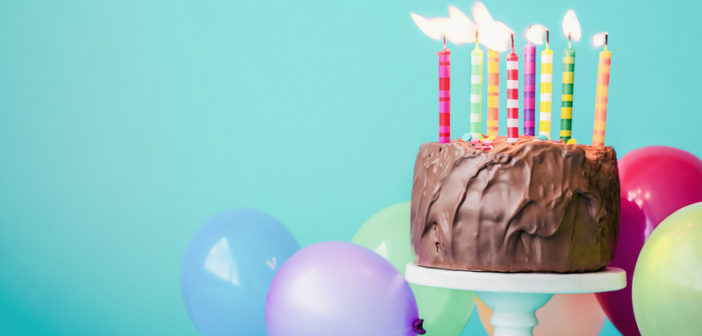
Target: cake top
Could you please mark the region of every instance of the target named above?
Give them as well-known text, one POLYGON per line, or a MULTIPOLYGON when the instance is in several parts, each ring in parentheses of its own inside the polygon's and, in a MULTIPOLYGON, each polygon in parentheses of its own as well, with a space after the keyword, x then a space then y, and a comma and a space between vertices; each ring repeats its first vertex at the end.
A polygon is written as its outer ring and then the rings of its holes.
POLYGON ((493 140, 475 140, 466 141, 462 139, 454 139, 450 143, 442 144, 437 142, 427 143, 421 146, 420 151, 431 144, 435 145, 430 147, 440 151, 447 147, 454 147, 455 155, 472 155, 477 152, 484 153, 490 157, 495 156, 507 155, 511 157, 524 155, 534 150, 541 151, 548 149, 555 150, 564 156, 579 155, 584 155, 589 160, 602 160, 600 159, 610 160, 614 157, 616 160, 616 154, 613 148, 609 146, 604 147, 578 144, 566 144, 558 140, 542 140, 532 136, 525 135, 521 135, 515 143, 510 143, 506 137, 500 136, 493 140))
POLYGON ((521 135, 518 139, 516 143, 509 143, 507 137, 499 136, 493 140, 477 140, 475 139, 468 141, 459 138, 452 141, 451 143, 465 147, 467 149, 482 150, 496 152, 509 152, 520 147, 531 143, 548 144, 554 146, 564 146, 567 148, 580 148, 587 151, 593 150, 598 152, 603 151, 612 151, 613 147, 604 147, 575 144, 567 144, 559 140, 542 140, 533 136, 521 135))

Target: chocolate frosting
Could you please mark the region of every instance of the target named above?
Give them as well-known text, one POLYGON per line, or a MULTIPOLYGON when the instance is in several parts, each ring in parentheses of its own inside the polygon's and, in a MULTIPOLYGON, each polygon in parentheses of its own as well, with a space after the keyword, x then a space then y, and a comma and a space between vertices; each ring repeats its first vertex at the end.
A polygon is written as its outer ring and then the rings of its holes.
POLYGON ((426 143, 421 146, 415 163, 411 215, 411 237, 418 265, 452 269, 506 272, 574 272, 595 271, 604 268, 612 259, 617 238, 619 210, 619 182, 616 154, 612 147, 595 147, 583 145, 569 145, 522 136, 515 144, 509 144, 504 137, 498 137, 490 146, 468 143, 460 139, 447 143, 426 143))

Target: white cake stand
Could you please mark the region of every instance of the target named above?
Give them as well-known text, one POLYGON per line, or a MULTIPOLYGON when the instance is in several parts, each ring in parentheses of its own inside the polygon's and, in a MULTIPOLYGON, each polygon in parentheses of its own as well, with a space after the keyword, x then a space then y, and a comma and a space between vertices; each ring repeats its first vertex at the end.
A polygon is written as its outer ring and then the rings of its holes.
POLYGON ((585 273, 504 273, 461 271, 431 268, 419 266, 413 263, 408 263, 405 270, 405 277, 408 282, 420 285, 460 290, 475 291, 482 301, 494 310, 490 323, 495 327, 494 336, 519 336, 533 335, 533 329, 538 323, 535 314, 536 310, 549 301, 553 294, 569 294, 602 292, 618 290, 626 287, 626 280, 625 271, 619 268, 608 267, 605 271, 585 273))

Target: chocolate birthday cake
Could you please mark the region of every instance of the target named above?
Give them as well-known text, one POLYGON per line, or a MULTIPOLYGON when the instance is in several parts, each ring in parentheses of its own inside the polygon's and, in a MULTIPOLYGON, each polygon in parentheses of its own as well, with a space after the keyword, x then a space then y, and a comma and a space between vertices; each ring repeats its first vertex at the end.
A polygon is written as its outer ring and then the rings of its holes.
POLYGON ((420 266, 450 269, 502 272, 581 272, 602 270, 612 259, 618 232, 619 202, 619 183, 616 154, 613 148, 565 144, 523 136, 514 144, 509 144, 505 138, 499 137, 492 142, 466 142, 460 139, 447 143, 426 143, 421 146, 415 163, 411 211, 411 238, 420 266))

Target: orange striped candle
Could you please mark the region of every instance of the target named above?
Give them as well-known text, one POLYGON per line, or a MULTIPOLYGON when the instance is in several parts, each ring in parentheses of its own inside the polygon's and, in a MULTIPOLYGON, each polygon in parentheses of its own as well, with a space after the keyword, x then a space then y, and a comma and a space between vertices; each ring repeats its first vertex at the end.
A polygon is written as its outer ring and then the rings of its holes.
POLYGON ((604 143, 606 120, 607 111, 608 95, 610 73, 611 59, 611 52, 607 50, 608 34, 604 33, 604 50, 599 55, 598 77, 596 92, 595 115, 593 134, 593 139, 592 146, 603 147, 604 143))
POLYGON ((487 124, 487 134, 490 139, 494 139, 498 136, 499 130, 499 78, 500 56, 499 52, 488 48, 488 81, 487 92, 488 96, 487 105, 487 115, 488 119, 487 124))

